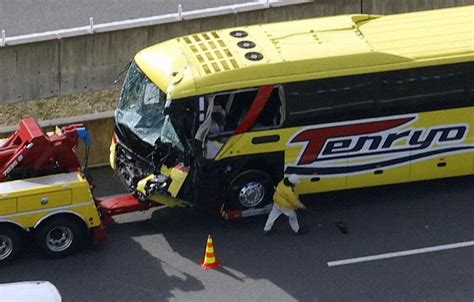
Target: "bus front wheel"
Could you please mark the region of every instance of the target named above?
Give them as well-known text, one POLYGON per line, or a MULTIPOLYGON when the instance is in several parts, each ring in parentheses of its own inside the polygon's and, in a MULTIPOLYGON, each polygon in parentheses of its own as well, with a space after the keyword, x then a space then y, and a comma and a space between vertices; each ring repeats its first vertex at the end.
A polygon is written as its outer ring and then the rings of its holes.
POLYGON ((265 172, 258 170, 249 170, 241 173, 234 178, 231 182, 227 199, 231 208, 244 210, 251 208, 260 208, 272 202, 273 184, 271 177, 265 172))

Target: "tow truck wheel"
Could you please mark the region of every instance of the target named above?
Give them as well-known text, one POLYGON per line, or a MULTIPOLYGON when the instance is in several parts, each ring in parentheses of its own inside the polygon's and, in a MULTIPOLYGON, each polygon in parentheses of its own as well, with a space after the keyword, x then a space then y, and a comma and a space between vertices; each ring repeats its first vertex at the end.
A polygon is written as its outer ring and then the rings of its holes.
POLYGON ((241 173, 232 180, 229 190, 228 197, 228 201, 231 207, 235 209, 239 209, 243 210, 251 208, 260 208, 270 203, 272 199, 273 185, 271 177, 265 172, 258 170, 249 170, 241 173))
POLYGON ((63 257, 69 255, 78 249, 82 244, 86 236, 86 228, 81 222, 74 218, 65 216, 61 216, 59 217, 51 218, 39 226, 35 233, 36 241, 40 248, 47 256, 55 258, 63 257))
POLYGON ((11 227, 7 226, 0 226, 0 265, 6 264, 16 257, 20 253, 22 249, 22 241, 20 232, 11 227))

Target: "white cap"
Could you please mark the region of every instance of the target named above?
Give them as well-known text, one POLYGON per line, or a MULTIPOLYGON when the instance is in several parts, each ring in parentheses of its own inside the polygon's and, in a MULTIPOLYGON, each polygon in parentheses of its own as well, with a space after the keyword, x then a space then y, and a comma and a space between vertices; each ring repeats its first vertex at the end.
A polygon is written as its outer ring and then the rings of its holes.
POLYGON ((288 177, 289 182, 291 182, 291 183, 296 185, 297 184, 300 182, 300 176, 296 174, 290 174, 288 177))

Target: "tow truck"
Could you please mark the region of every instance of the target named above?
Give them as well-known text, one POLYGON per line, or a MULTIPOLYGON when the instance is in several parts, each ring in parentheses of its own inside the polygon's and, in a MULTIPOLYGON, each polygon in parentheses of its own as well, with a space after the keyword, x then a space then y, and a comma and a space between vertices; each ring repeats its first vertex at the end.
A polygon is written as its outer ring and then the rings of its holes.
POLYGON ((131 212, 148 210, 153 207, 162 206, 158 202, 154 202, 128 194, 119 195, 101 199, 95 198, 92 193, 93 188, 92 181, 87 172, 87 164, 88 152, 91 141, 88 131, 82 124, 75 124, 56 129, 54 132, 45 133, 34 118, 27 118, 19 122, 19 129, 7 138, 0 141, 0 265, 9 262, 21 253, 26 239, 32 237, 41 250, 49 257, 61 257, 74 253, 89 237, 95 244, 106 240, 106 227, 112 222, 112 216, 131 212), (86 146, 86 156, 83 169, 76 153, 79 138, 83 140, 86 146))
POLYGON ((26 238, 31 235, 42 251, 53 257, 65 256, 75 251, 91 233, 94 241, 99 242, 105 239, 104 226, 99 209, 91 191, 91 187, 87 178, 81 169, 81 165, 76 154, 78 139, 82 138, 86 145, 90 145, 90 138, 87 131, 82 124, 78 124, 57 128, 55 132, 46 134, 34 118, 27 118, 19 122, 19 129, 5 140, 0 141, 0 264, 8 262, 17 256, 21 251, 26 238))
MULTIPOLYGON (((95 243, 102 243, 106 238, 106 229, 111 224, 113 216, 138 211, 145 211, 159 206, 185 207, 190 205, 170 195, 153 194, 161 184, 145 179, 139 183, 136 192, 96 199, 93 194, 93 182, 87 171, 87 160, 91 139, 87 130, 83 124, 74 124, 60 128, 56 127, 56 131, 46 133, 34 118, 29 117, 20 121, 18 130, 5 139, 0 139, 0 265, 9 262, 20 254, 27 238, 32 238, 45 255, 55 258, 62 257, 73 253, 89 238, 95 243), (83 168, 76 152, 80 138, 85 144, 86 155, 83 168)), ((184 173, 179 165, 168 171, 177 180, 184 173)), ((223 211, 222 215, 229 219, 246 216, 223 211)))

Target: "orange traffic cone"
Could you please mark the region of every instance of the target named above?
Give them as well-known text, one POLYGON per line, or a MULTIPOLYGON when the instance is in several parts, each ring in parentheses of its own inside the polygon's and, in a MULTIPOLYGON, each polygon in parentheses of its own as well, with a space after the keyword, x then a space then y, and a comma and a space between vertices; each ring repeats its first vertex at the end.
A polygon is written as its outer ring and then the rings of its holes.
POLYGON ((211 235, 209 235, 207 241, 204 259, 201 263, 201 267, 206 270, 213 269, 217 268, 221 266, 220 262, 218 261, 217 260, 215 256, 213 243, 211 235))

